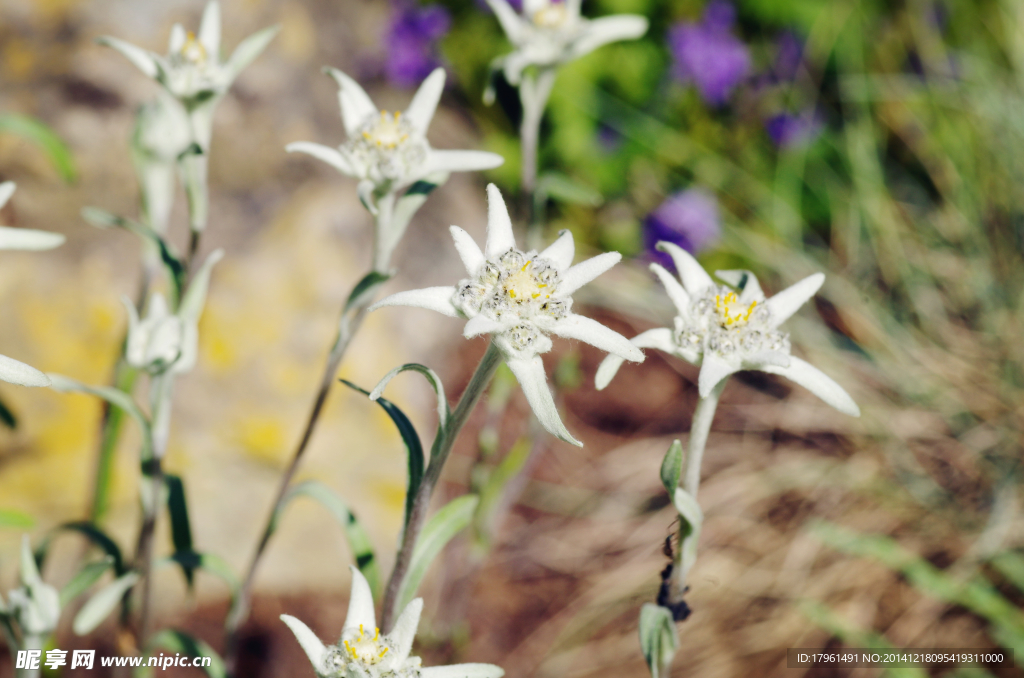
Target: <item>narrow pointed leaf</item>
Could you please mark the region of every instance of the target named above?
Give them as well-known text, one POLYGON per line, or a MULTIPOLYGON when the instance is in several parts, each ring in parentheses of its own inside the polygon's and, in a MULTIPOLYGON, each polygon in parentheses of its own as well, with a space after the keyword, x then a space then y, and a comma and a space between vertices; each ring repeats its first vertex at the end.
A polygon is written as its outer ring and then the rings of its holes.
POLYGON ((10 133, 20 136, 38 146, 57 170, 63 180, 68 183, 74 182, 77 178, 77 170, 73 155, 70 150, 58 135, 49 127, 43 123, 31 117, 15 114, 0 115, 0 133, 10 133))
POLYGON ((54 390, 65 392, 80 392, 100 397, 114 406, 119 408, 134 418, 142 430, 142 459, 146 460, 152 457, 150 426, 148 418, 144 415, 130 395, 118 389, 110 387, 95 387, 86 385, 62 375, 50 374, 51 386, 54 390))
POLYGON ((82 567, 63 588, 60 592, 60 599, 61 607, 64 608, 76 598, 87 590, 108 570, 114 566, 114 558, 109 555, 100 560, 89 563, 82 567))
POLYGON ((134 572, 129 572, 97 592, 82 608, 76 616, 73 623, 73 631, 80 636, 89 634, 99 626, 110 614, 117 607, 125 593, 135 585, 139 579, 139 575, 134 572))
MULTIPOLYGON (((167 489, 167 506, 171 523, 172 541, 176 553, 193 551, 192 536, 184 485, 181 478, 176 475, 166 474, 164 478, 167 489)), ((195 567, 180 562, 185 577, 190 588, 193 584, 195 567)))
POLYGON ((651 603, 645 603, 641 609, 639 619, 639 632, 641 648, 651 673, 652 678, 669 678, 669 668, 679 645, 678 636, 672 614, 667 608, 651 603))
POLYGON ((347 314, 352 310, 365 304, 376 289, 388 281, 391 276, 387 274, 374 271, 369 273, 360 280, 353 289, 344 307, 344 313, 347 314))
POLYGON ((452 501, 437 512, 425 525, 413 553, 408 572, 400 590, 398 601, 398 609, 403 608, 411 602, 432 562, 450 540, 470 524, 480 499, 475 495, 465 495, 452 501))
POLYGON ((661 480, 666 490, 670 496, 674 496, 675 490, 678 486, 683 464, 683 449, 680 440, 676 439, 672 443, 663 460, 660 470, 661 480))

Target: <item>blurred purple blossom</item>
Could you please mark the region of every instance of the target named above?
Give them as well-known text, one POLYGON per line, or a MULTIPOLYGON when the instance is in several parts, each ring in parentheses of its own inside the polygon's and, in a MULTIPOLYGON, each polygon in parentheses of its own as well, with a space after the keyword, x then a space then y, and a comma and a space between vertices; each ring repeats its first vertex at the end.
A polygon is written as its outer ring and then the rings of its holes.
POLYGON ((398 0, 394 5, 394 11, 386 36, 387 54, 386 73, 390 82, 399 87, 417 87, 441 62, 437 48, 437 41, 448 32, 451 22, 449 12, 440 5, 419 6, 408 0, 398 0))
MULTIPOLYGON (((522 0, 505 0, 509 5, 518 12, 522 12, 522 0)), ((493 13, 486 0, 475 0, 476 5, 485 11, 493 13)))
POLYGON ((774 116, 766 121, 765 126, 767 132, 772 141, 780 148, 789 148, 809 143, 820 135, 823 125, 820 115, 812 111, 805 111, 799 114, 783 113, 774 116))
POLYGON ((669 197, 645 219, 643 232, 645 248, 649 258, 670 270, 675 270, 674 264, 666 254, 656 249, 657 242, 664 241, 671 242, 692 253, 696 253, 708 247, 718 240, 720 229, 718 205, 715 196, 700 188, 691 188, 675 194, 669 197))
POLYGON ((779 38, 776 45, 777 51, 772 70, 777 82, 789 82, 795 78, 803 60, 804 45, 792 31, 785 31, 779 38))
POLYGON ((726 0, 713 0, 706 7, 700 23, 683 22, 670 29, 668 38, 669 46, 675 61, 673 72, 676 78, 684 82, 693 82, 704 100, 710 104, 718 106, 726 102, 734 89, 749 73, 751 62, 747 46, 730 32, 735 20, 735 10, 732 4, 726 0))

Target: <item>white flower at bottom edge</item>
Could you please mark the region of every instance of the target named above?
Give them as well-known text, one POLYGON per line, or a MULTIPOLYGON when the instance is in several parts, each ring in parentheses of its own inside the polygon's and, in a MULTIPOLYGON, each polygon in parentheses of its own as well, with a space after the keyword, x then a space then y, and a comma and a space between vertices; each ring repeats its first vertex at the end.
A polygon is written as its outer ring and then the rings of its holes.
POLYGON ((43 581, 36 565, 28 536, 23 536, 20 560, 20 587, 9 591, 8 596, 8 605, 4 605, 2 597, 0 597, 0 611, 16 621, 23 635, 39 638, 47 636, 56 629, 60 615, 60 598, 57 589, 43 581))
MULTIPOLYGON (((716 271, 720 279, 741 290, 738 294, 728 287, 717 284, 688 252, 671 243, 661 242, 657 247, 671 256, 679 272, 682 284, 659 264, 652 264, 651 269, 659 277, 678 312, 674 328, 658 328, 647 331, 630 340, 638 347, 659 349, 701 367, 698 382, 700 397, 707 397, 723 379, 740 370, 758 370, 783 376, 811 391, 825 402, 845 414, 860 416, 860 409, 842 387, 815 367, 791 354, 788 334, 779 330, 779 326, 811 298, 824 282, 824 274, 813 274, 766 300, 755 276, 748 271, 716 271)), ((596 383, 597 389, 603 389, 615 375, 623 362, 615 356, 609 356, 598 369, 596 383)))
POLYGON ((492 184, 487 187, 489 206, 486 242, 483 252, 463 229, 452 225, 451 231, 457 250, 469 276, 454 286, 436 287, 396 293, 369 307, 371 311, 384 306, 410 306, 435 310, 448 316, 468 319, 463 332, 466 339, 489 333, 518 380, 531 407, 545 429, 562 440, 579 445, 562 423, 549 388, 540 354, 552 349, 550 334, 582 341, 627 360, 643 362, 644 354, 621 335, 591 319, 572 313, 572 293, 609 269, 622 258, 618 252, 605 253, 572 266, 575 250, 572 234, 564 230, 558 239, 542 252, 524 252, 516 248, 510 217, 499 190, 492 184))
MULTIPOLYGON (((66 241, 63 235, 38 230, 0 226, 0 250, 42 251, 54 248, 66 241)), ((0 354, 0 380, 17 385, 41 387, 50 385, 50 379, 36 368, 0 354)), ((0 184, 0 210, 4 207, 15 191, 16 187, 15 182, 7 181, 0 184)))
POLYGON ((390 633, 382 635, 377 627, 373 601, 369 584, 357 568, 351 567, 353 579, 348 611, 339 642, 335 645, 325 645, 301 620, 289 615, 281 615, 281 619, 292 631, 310 660, 317 675, 322 678, 499 678, 505 674, 500 667, 488 664, 463 664, 433 667, 422 667, 420 657, 409 657, 423 607, 422 599, 418 598, 409 603, 396 622, 390 633))

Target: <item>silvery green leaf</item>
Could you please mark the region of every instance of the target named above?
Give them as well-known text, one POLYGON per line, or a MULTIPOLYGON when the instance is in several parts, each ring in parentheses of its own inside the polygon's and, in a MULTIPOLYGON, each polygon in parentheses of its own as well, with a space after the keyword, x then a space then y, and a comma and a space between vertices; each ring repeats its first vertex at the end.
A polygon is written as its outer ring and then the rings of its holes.
POLYGON ((673 495, 673 504, 679 514, 682 525, 680 531, 681 542, 679 546, 680 552, 680 565, 684 574, 689 572, 696 560, 700 534, 704 517, 702 510, 694 497, 681 488, 676 486, 673 495))
POLYGON ((661 480, 666 490, 672 498, 674 497, 675 491, 678 486, 683 464, 683 449, 680 440, 676 439, 672 443, 663 460, 660 471, 661 480))
POLYGON ((679 645, 675 622, 670 611, 663 607, 650 603, 645 603, 641 609, 639 619, 639 632, 641 648, 651 673, 652 678, 669 678, 671 664, 679 645))
POLYGON ((133 587, 139 580, 139 575, 134 572, 130 572, 115 580, 99 591, 85 604, 76 616, 73 623, 73 631, 80 636, 89 634, 104 621, 120 602, 125 593, 133 587))
POLYGON ((432 562, 450 540, 470 524, 479 501, 476 495, 465 495, 450 502, 436 513, 425 525, 415 546, 406 577, 402 584, 398 598, 398 607, 403 608, 410 603, 432 562))
POLYGON ((204 309, 213 266, 224 257, 224 249, 217 249, 208 256, 189 284, 181 303, 178 314, 186 324, 193 325, 197 323, 204 309))
POLYGON ((424 376, 435 392, 437 403, 437 410, 439 426, 439 435, 447 423, 450 413, 450 408, 446 398, 443 384, 439 376, 429 367, 416 363, 408 363, 392 370, 382 378, 370 393, 368 397, 372 400, 379 399, 389 382, 400 373, 408 371, 418 372, 424 376))
POLYGON ((92 586, 107 570, 112 568, 114 564, 114 558, 109 555, 100 560, 88 563, 82 567, 60 591, 60 602, 62 606, 66 606, 92 586))
POLYGON ((50 374, 51 386, 54 390, 65 392, 81 392, 99 397, 122 410, 134 418, 142 430, 142 446, 141 455, 144 461, 152 457, 150 422, 132 398, 124 392, 118 389, 110 387, 96 387, 86 385, 62 375, 50 374))

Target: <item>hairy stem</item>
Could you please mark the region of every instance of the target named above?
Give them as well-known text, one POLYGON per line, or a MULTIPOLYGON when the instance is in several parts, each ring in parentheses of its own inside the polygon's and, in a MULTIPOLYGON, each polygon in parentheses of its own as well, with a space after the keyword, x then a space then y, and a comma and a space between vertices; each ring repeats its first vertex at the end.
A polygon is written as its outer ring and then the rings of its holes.
POLYGON ((520 97, 522 105, 522 119, 520 127, 521 147, 521 189, 525 208, 524 211, 528 216, 527 249, 540 249, 542 234, 542 225, 538 211, 538 199, 536 195, 538 170, 538 156, 540 128, 544 113, 557 73, 552 67, 541 70, 537 75, 524 75, 520 88, 520 97))
POLYGON ((481 398, 502 360, 501 352, 491 343, 459 400, 431 453, 431 458, 413 503, 408 524, 403 534, 395 565, 385 591, 381 623, 381 628, 389 631, 397 613, 396 608, 400 591, 407 575, 418 538, 425 524, 431 498, 446 461, 458 436, 473 409, 481 398))

